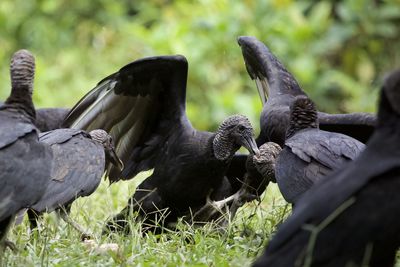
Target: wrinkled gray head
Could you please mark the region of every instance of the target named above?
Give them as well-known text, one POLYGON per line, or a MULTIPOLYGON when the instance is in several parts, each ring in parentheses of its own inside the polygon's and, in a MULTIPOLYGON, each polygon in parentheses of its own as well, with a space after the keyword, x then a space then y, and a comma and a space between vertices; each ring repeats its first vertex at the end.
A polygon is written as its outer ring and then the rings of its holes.
POLYGON ((270 180, 275 181, 275 174, 274 176, 275 165, 277 158, 282 149, 279 145, 273 142, 268 142, 259 147, 259 151, 260 151, 259 155, 257 155, 253 156, 253 162, 256 167, 256 168, 261 175, 266 178, 267 176, 270 180))
POLYGON ((215 137, 213 141, 214 154, 216 158, 220 160, 224 160, 228 159, 242 146, 249 150, 250 153, 254 154, 258 154, 258 149, 254 139, 254 135, 253 128, 249 120, 246 116, 240 115, 233 115, 224 120, 218 129, 215 137))
POLYGON ((398 114, 400 114, 400 69, 399 69, 390 73, 385 79, 383 87, 383 90, 393 110, 398 114))
POLYGON ((319 125, 318 120, 318 115, 316 107, 313 101, 306 96, 297 96, 293 101, 290 106, 290 123, 288 131, 287 130, 286 138, 288 138, 297 132, 303 129, 310 128, 318 128, 319 125))
POLYGON ((115 151, 113 141, 111 136, 105 131, 101 129, 97 129, 90 131, 89 134, 93 140, 101 144, 104 148, 106 156, 106 160, 110 162, 115 166, 121 170, 121 172, 124 167, 123 162, 120 160, 115 151))
POLYGON ((35 59, 33 55, 27 50, 22 50, 16 51, 12 57, 10 65, 10 74, 11 78, 12 88, 22 88, 20 87, 28 88, 30 94, 32 93, 33 87, 33 83, 35 71, 35 59))

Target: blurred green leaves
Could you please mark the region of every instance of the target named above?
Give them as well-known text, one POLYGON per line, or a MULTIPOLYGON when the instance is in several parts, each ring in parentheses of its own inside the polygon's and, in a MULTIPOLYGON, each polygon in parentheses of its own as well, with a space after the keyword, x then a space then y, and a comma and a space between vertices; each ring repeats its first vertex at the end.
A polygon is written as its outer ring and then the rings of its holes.
POLYGON ((195 126, 204 129, 214 128, 227 114, 240 113, 248 115, 257 126, 261 104, 254 84, 247 75, 236 38, 241 35, 252 35, 265 42, 295 76, 301 85, 317 103, 320 109, 333 112, 374 111, 377 88, 384 73, 399 66, 400 52, 398 48, 400 44, 400 4, 398 0, 380 1, 376 0, 312 1, 247 0, 243 1, 226 0, 176 1, 158 0, 149 1, 65 0, 56 1, 48 0, 1 0, 0 8, 0 98, 4 99, 9 93, 8 65, 11 54, 20 47, 30 49, 37 56, 37 75, 34 98, 36 106, 71 106, 100 80, 129 62, 141 57, 165 54, 181 54, 187 57, 189 62, 188 101, 188 113, 195 126))

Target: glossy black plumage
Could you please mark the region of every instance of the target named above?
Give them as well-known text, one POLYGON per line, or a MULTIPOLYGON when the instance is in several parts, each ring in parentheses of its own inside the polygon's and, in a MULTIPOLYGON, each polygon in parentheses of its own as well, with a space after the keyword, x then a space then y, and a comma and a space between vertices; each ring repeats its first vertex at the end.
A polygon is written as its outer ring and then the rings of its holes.
MULTIPOLYGON (((64 218, 69 222, 71 221, 67 216, 73 201, 80 197, 88 196, 94 192, 98 186, 104 173, 107 161, 111 161, 118 166, 118 159, 115 154, 111 138, 104 130, 95 130, 88 133, 84 131, 75 129, 57 129, 39 135, 40 142, 49 146, 53 153, 52 159, 49 163, 51 171, 50 176, 50 180, 46 189, 38 201, 30 207, 28 213, 32 226, 36 227, 36 221, 39 215, 44 212, 51 212, 56 209, 60 211, 64 218)), ((72 225, 86 237, 89 237, 78 224, 72 222, 72 225)))
POLYGON ((103 146, 95 141, 91 139, 90 135, 81 130, 71 129, 59 129, 43 133, 39 135, 40 142, 47 144, 53 150, 53 158, 51 162, 51 180, 46 190, 37 203, 30 208, 37 212, 50 212, 58 208, 67 206, 73 202, 76 198, 83 196, 87 196, 94 192, 101 180, 105 167, 105 155, 103 146))
MULTIPOLYGON (((256 81, 257 86, 263 105, 263 110, 260 116, 260 123, 261 131, 257 141, 258 146, 268 141, 275 142, 282 146, 284 144, 285 136, 289 123, 289 107, 295 96, 306 95, 292 75, 264 44, 253 37, 242 36, 237 39, 242 51, 247 70, 251 78, 256 81)), ((367 113, 333 114, 318 112, 320 127, 323 130, 338 132, 354 137, 362 142, 366 142, 372 133, 374 128, 376 117, 367 113)))
POLYGON ((159 209, 170 208, 170 221, 174 221, 177 217, 187 213, 189 208, 197 209, 206 203, 206 198, 221 185, 234 153, 242 145, 251 150, 257 150, 249 120, 243 116, 233 116, 224 121, 220 127, 232 132, 231 138, 223 134, 220 130, 216 133, 200 131, 193 128, 186 116, 185 110, 187 73, 188 65, 184 56, 162 56, 138 60, 124 67, 120 71, 105 78, 74 107, 65 122, 65 126, 88 130, 95 128, 104 128, 114 137, 117 153, 126 165, 122 173, 111 167, 108 171, 111 180, 130 179, 140 172, 154 168, 153 174, 140 185, 128 205, 117 218, 126 219, 130 209, 138 210, 138 202, 141 206, 140 211, 143 215, 159 209))
POLYGON ((330 178, 312 188, 302 197, 292 215, 279 229, 277 233, 269 243, 265 252, 257 261, 254 266, 290 266, 307 264, 307 266, 344 266, 351 263, 355 266, 394 266, 396 252, 400 244, 400 227, 398 223, 398 218, 400 203, 399 191, 400 187, 400 106, 398 100, 400 96, 400 70, 390 75, 386 80, 382 89, 379 107, 377 127, 366 148, 355 161, 348 164, 346 168, 333 174, 330 178), (315 239, 310 237, 313 230, 315 239))
POLYGON ((354 138, 339 133, 323 131, 318 128, 318 115, 314 104, 307 96, 297 96, 290 105, 290 119, 285 144, 277 160, 275 168, 275 177, 281 192, 286 201, 290 203, 295 204, 301 195, 317 182, 325 178, 329 174, 334 171, 344 167, 347 163, 355 159, 364 148, 366 146, 354 138))
POLYGON ((35 110, 32 101, 32 97, 34 73, 34 58, 27 50, 21 50, 14 53, 11 63, 11 76, 12 88, 11 93, 6 101, 0 108, 0 200, 0 242, 3 242, 9 226, 12 222, 15 215, 19 210, 30 206, 37 202, 46 188, 50 174, 50 170, 44 166, 51 161, 51 152, 47 147, 38 141, 38 131, 34 124, 35 116, 35 110))

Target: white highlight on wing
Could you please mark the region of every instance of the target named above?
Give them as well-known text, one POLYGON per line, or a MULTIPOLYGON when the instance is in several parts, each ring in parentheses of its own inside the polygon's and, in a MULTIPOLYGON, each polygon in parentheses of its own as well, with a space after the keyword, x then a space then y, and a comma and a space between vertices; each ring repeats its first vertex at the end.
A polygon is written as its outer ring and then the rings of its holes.
POLYGON ((267 101, 268 98, 270 93, 270 87, 267 79, 263 78, 261 80, 258 76, 255 80, 259 95, 261 99, 263 107, 267 101))
POLYGON ((78 117, 71 126, 71 128, 84 129, 89 130, 87 124, 94 120, 94 118, 100 114, 103 109, 103 105, 107 102, 103 99, 114 93, 112 89, 115 85, 117 81, 112 81, 108 87, 106 82, 103 86, 107 86, 107 90, 102 91, 95 101, 78 117), (102 105, 96 105, 100 102, 103 102, 102 105))

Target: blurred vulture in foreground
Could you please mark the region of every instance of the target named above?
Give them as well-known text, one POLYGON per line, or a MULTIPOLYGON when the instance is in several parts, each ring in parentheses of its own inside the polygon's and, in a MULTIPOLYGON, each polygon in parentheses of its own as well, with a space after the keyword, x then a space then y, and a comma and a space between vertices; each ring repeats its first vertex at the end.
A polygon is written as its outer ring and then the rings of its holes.
MULTIPOLYGON (((277 143, 281 146, 284 144, 286 132, 289 126, 289 107, 296 96, 307 96, 305 92, 301 89, 296 80, 286 69, 283 65, 271 52, 264 44, 253 37, 248 37, 244 36, 238 38, 238 42, 241 48, 247 71, 252 79, 255 80, 263 105, 263 110, 260 116, 260 122, 261 132, 257 140, 257 144, 260 145, 269 141, 277 143)), ((352 137, 364 143, 368 140, 374 129, 376 118, 374 115, 366 113, 336 114, 331 114, 318 112, 319 126, 321 130, 341 133, 352 137)))
POLYGON ((398 219, 400 208, 400 70, 396 70, 387 78, 381 91, 377 127, 366 148, 355 161, 348 164, 346 168, 333 174, 332 176, 311 188, 299 201, 293 214, 280 228, 268 245, 266 251, 254 266, 393 266, 397 250, 400 245, 400 226, 398 219))
POLYGON ((301 195, 311 187, 312 185, 325 177, 333 171, 343 168, 347 162, 353 161, 366 146, 352 137, 338 133, 319 130, 318 115, 315 105, 307 96, 296 96, 290 106, 290 116, 289 127, 287 131, 285 145, 276 162, 275 177, 281 192, 286 201, 290 203, 295 204, 301 195))
POLYGON ((32 205, 28 213, 32 227, 36 227, 37 223, 36 221, 39 215, 44 212, 51 212, 57 209, 63 219, 81 233, 83 239, 91 237, 78 224, 70 219, 68 215, 73 201, 79 197, 91 195, 98 186, 104 173, 106 164, 111 163, 122 171, 123 165, 115 153, 111 137, 103 130, 97 129, 87 133, 81 130, 71 129, 58 129, 53 131, 42 133, 39 137, 40 142, 49 145, 53 153, 53 157, 51 163, 50 181, 39 201, 32 205))
POLYGON ((137 211, 142 219, 154 226, 156 218, 163 217, 164 223, 175 223, 178 217, 188 214, 190 210, 195 211, 205 205, 208 196, 213 200, 225 198, 217 192, 224 182, 224 176, 235 153, 242 145, 255 155, 259 152, 254 139, 252 126, 246 116, 236 115, 226 118, 215 133, 200 131, 193 128, 186 115, 185 108, 188 65, 184 56, 161 56, 137 60, 104 79, 76 105, 66 119, 65 126, 88 130, 99 128, 106 129, 115 140, 116 151, 126 166, 122 171, 110 165, 108 171, 110 180, 114 182, 123 179, 129 179, 146 170, 154 169, 153 174, 141 183, 125 209, 107 224, 109 230, 126 229, 128 216, 131 211, 137 211), (160 215, 168 208, 166 216, 160 215))
POLYGON ((47 165, 51 160, 51 151, 47 146, 39 142, 38 137, 38 131, 34 124, 35 118, 35 109, 32 101, 33 83, 35 68, 35 59, 27 50, 19 50, 13 56, 11 62, 11 80, 12 86, 11 93, 6 101, 0 108, 0 200, 0 237, 1 247, 5 244, 11 246, 12 243, 5 240, 8 229, 11 225, 16 213, 20 210, 36 203, 40 198, 46 188, 50 175, 50 169, 42 167, 47 165))

